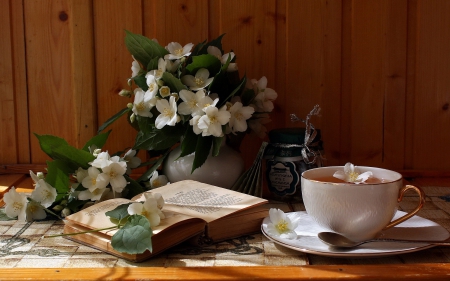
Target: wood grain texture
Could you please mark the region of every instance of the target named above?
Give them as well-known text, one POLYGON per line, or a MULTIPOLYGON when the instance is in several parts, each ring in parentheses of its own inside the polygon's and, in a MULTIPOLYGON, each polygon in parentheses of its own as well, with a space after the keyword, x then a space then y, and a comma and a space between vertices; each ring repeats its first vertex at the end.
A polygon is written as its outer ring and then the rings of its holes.
MULTIPOLYGON (((314 117, 313 124, 322 130, 327 165, 339 165, 349 161, 359 165, 379 166, 394 169, 449 170, 450 114, 450 44, 447 39, 450 35, 450 2, 445 0, 369 0, 365 1, 347 0, 252 0, 248 1, 174 0, 170 1, 156 0, 81 0, 43 0, 1 1, 2 14, 0 31, 5 43, 0 46, 1 134, 0 164, 43 164, 47 158, 41 151, 33 133, 58 135, 78 147, 95 134, 97 127, 132 100, 118 97, 117 93, 127 86, 132 60, 124 44, 125 29, 157 39, 164 46, 173 41, 183 44, 210 40, 225 32, 223 46, 226 51, 235 51, 241 75, 256 79, 267 76, 269 86, 279 92, 268 129, 303 125, 290 123, 288 114, 295 113, 302 118, 318 103, 322 109, 321 117, 314 117)), ((115 152, 132 146, 136 133, 123 118, 109 128, 113 130, 106 149, 115 152)), ((247 137, 240 148, 248 166, 252 163, 261 142, 259 138, 247 137)))
POLYGON ((14 41, 13 43, 12 36, 10 10, 11 9, 9 1, 2 1, 0 5, 0 36, 4 40, 0 46, 0 72, 0 121, 1 119, 0 128, 1 135, 0 142, 0 147, 8 149, 1 149, 0 154, 0 158, 4 159, 5 163, 17 163, 18 159, 17 150, 17 142, 16 129, 18 126, 14 117, 16 115, 15 108, 14 88, 13 55, 14 41))

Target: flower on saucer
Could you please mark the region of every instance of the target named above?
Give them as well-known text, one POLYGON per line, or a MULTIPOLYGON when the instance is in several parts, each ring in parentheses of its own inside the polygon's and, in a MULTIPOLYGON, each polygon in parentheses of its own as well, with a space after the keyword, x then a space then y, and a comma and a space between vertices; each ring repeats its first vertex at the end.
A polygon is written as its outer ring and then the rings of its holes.
POLYGON ((279 209, 271 208, 269 211, 269 217, 271 222, 267 226, 268 234, 274 236, 279 236, 280 238, 295 239, 297 236, 295 229, 298 226, 300 217, 294 217, 286 215, 283 211, 279 209))
POLYGON ((362 173, 359 172, 359 169, 351 163, 347 163, 344 167, 344 171, 336 171, 333 176, 334 177, 342 180, 346 182, 358 184, 363 183, 365 183, 366 180, 372 176, 372 172, 369 171, 362 173))

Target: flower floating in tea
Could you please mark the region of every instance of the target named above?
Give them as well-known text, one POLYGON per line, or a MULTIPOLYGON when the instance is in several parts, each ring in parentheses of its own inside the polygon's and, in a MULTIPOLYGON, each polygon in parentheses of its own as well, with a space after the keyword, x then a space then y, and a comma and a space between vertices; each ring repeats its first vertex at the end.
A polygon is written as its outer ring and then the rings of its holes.
POLYGON ((342 180, 346 182, 353 183, 357 184, 364 183, 371 177, 372 177, 372 172, 368 171, 363 173, 360 173, 359 169, 354 165, 351 163, 347 163, 344 167, 344 171, 336 171, 333 176, 334 177, 342 180))
POLYGON ((273 236, 279 236, 280 238, 295 239, 297 236, 295 229, 298 226, 300 217, 292 215, 286 215, 283 211, 279 209, 271 208, 269 211, 269 216, 271 223, 267 224, 268 233, 273 236))

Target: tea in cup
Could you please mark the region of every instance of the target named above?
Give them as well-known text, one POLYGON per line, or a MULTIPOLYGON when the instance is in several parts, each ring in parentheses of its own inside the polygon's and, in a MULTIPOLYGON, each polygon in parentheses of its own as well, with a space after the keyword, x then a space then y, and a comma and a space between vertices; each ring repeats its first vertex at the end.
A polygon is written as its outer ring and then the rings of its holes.
POLYGON ((373 238, 380 232, 396 225, 414 216, 422 207, 425 201, 425 194, 419 187, 408 185, 404 186, 401 174, 387 169, 368 167, 358 167, 360 175, 366 172, 372 175, 361 183, 346 182, 333 176, 336 172, 342 174, 345 166, 329 166, 308 170, 302 173, 301 184, 303 201, 307 212, 319 225, 329 230, 340 234, 354 241, 361 241, 373 238), (393 221, 392 220, 404 195, 407 190, 415 190, 419 196, 419 201, 415 210, 393 221))

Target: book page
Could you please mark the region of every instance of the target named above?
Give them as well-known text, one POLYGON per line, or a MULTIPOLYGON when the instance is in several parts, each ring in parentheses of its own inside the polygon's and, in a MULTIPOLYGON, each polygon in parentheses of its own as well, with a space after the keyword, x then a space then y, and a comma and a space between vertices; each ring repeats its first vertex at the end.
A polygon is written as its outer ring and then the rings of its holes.
MULTIPOLYGON (((73 223, 81 225, 90 229, 100 229, 115 226, 105 214, 107 212, 114 209, 119 205, 134 202, 130 200, 121 198, 117 198, 96 203, 96 204, 66 217, 65 219, 73 223)), ((166 218, 161 221, 160 225, 152 228, 154 234, 158 233, 164 229, 186 220, 197 221, 202 224, 206 224, 203 220, 185 215, 184 213, 175 213, 167 209, 163 208, 163 213, 165 214, 166 218)), ((106 230, 100 232, 113 236, 117 229, 112 230, 106 230)))
MULTIPOLYGON (((160 193, 163 197, 165 201, 165 205, 163 211, 165 210, 200 218, 208 222, 210 222, 217 219, 251 207, 266 203, 267 200, 242 193, 195 181, 189 180, 185 180, 148 191, 155 193, 160 193)), ((132 199, 136 201, 141 201, 145 200, 144 194, 132 199)))

